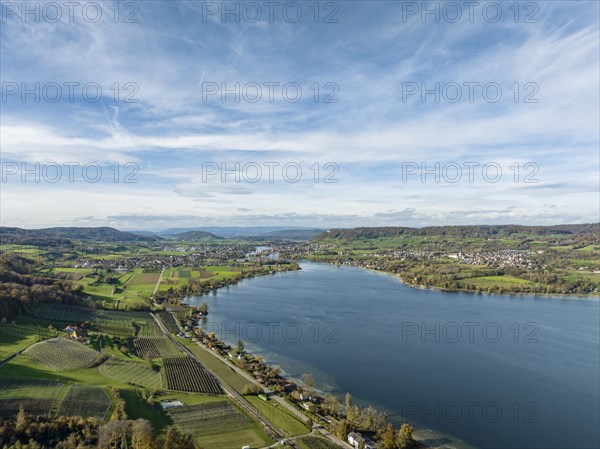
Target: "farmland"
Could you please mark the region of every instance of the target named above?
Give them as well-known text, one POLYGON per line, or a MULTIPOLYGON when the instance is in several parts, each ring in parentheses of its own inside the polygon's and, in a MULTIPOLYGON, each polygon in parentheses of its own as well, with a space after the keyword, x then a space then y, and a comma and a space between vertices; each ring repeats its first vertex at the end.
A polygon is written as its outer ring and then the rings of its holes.
POLYGON ((239 449, 248 444, 252 448, 262 448, 274 443, 273 441, 257 423, 254 428, 233 432, 228 432, 217 434, 197 437, 196 440, 203 449, 239 449))
POLYGON ((290 437, 307 434, 310 430, 294 415, 282 405, 274 401, 265 402, 257 396, 247 396, 246 399, 268 419, 286 433, 286 436, 290 437))
POLYGON ((218 376, 238 393, 243 394, 245 390, 252 389, 255 385, 232 368, 228 366, 215 355, 199 345, 188 340, 182 340, 181 343, 189 349, 204 365, 218 376))
POLYGON ((152 319, 151 315, 147 312, 141 311, 118 311, 97 309, 72 305, 54 304, 50 304, 46 303, 39 306, 35 311, 35 315, 51 320, 64 322, 105 321, 122 321, 126 322, 130 321, 145 320, 152 319))
POLYGON ((238 449, 246 444, 254 448, 266 446, 273 443, 261 428, 259 424, 249 418, 228 400, 220 400, 211 402, 205 402, 195 405, 189 405, 172 409, 168 412, 176 426, 185 432, 192 434, 202 447, 208 449, 238 449))
POLYGON ((132 322, 125 321, 117 319, 115 320, 107 319, 98 320, 95 324, 95 330, 102 333, 125 338, 135 336, 136 332, 136 328, 132 322))
POLYGON ((496 286, 501 287, 509 287, 512 285, 529 285, 531 286, 536 285, 532 282, 527 280, 520 279, 512 276, 502 275, 504 276, 483 276, 461 280, 461 285, 469 284, 481 287, 492 287, 496 286))
POLYGON ((43 326, 38 325, 34 323, 27 323, 18 322, 14 323, 0 323, 0 360, 3 360, 16 352, 21 350, 30 345, 52 336, 56 336, 56 333, 43 326))
POLYGON ((213 286, 222 281, 230 279, 234 279, 241 276, 243 270, 239 267, 219 266, 207 266, 205 267, 184 267, 172 268, 165 270, 159 291, 163 292, 171 288, 175 288, 185 286, 192 284, 205 284, 213 286))
POLYGON ((61 338, 55 338, 43 342, 37 343, 29 347, 24 353, 46 367, 53 371, 66 371, 89 367, 93 364, 96 359, 98 352, 78 342, 61 338))
POLYGON ((142 334, 153 335, 158 334, 157 325, 150 312, 120 311, 110 311, 100 310, 95 317, 95 324, 99 332, 125 337, 131 337, 142 334))
POLYGON ((143 309, 149 306, 148 300, 160 275, 143 273, 143 269, 139 268, 122 272, 116 272, 109 270, 84 268, 56 267, 49 270, 42 270, 39 274, 52 274, 73 282, 73 288, 80 287, 92 300, 106 307, 124 309, 143 309))
POLYGON ((70 385, 40 380, 9 380, 3 383, 0 392, 0 416, 4 418, 15 416, 22 405, 27 412, 35 416, 78 416, 93 417, 103 421, 112 404, 110 397, 104 388, 75 385, 70 385))
POLYGON ((137 328, 136 336, 140 337, 152 337, 159 336, 163 335, 163 333, 159 326, 154 319, 150 319, 146 321, 136 321, 135 324, 137 328))
POLYGON ((57 413, 58 416, 78 416, 93 417, 98 419, 104 421, 111 406, 112 402, 105 388, 78 385, 74 385, 70 387, 68 392, 61 403, 57 413))
POLYGON ((162 381, 160 372, 151 367, 147 363, 113 359, 111 358, 104 363, 98 368, 101 373, 116 379, 154 389, 158 389, 162 388, 162 381))
POLYGON ((165 325, 170 333, 177 333, 179 332, 179 328, 175 319, 171 313, 167 311, 161 311, 156 314, 165 325))
POLYGON ((177 348, 171 340, 165 337, 148 337, 146 338, 138 338, 134 340, 134 344, 139 356, 144 358, 148 357, 152 358, 173 356, 177 355, 181 355, 181 351, 177 348))
POLYGON ((149 393, 147 390, 134 388, 120 390, 120 394, 126 403, 126 410, 127 414, 130 419, 146 419, 151 423, 155 431, 159 434, 166 426, 173 424, 168 415, 163 411, 158 403, 153 401, 149 402, 149 393))
POLYGON ((227 400, 223 400, 174 408, 168 411, 175 423, 183 430, 195 436, 209 435, 232 431, 247 429, 252 427, 252 422, 249 417, 240 411, 227 400))
POLYGON ((323 438, 315 436, 310 435, 299 438, 295 440, 301 449, 341 449, 339 446, 323 438))
MULTIPOLYGON (((0 387, 2 414, 14 417, 22 403, 28 412, 55 419, 61 416, 80 416, 105 422, 109 414, 126 412, 129 419, 145 418, 151 422, 157 435, 161 435, 177 416, 177 427, 181 429, 192 428, 196 443, 207 449, 238 449, 243 446, 264 447, 273 443, 266 430, 231 399, 224 400, 220 383, 212 372, 192 358, 185 356, 170 339, 164 337, 163 328, 172 333, 180 332, 174 314, 188 317, 183 306, 177 306, 177 287, 186 285, 204 290, 216 288, 244 275, 245 265, 229 266, 222 259, 209 266, 166 268, 162 286, 176 295, 157 298, 157 303, 172 301, 167 310, 151 312, 149 298, 164 268, 107 268, 110 258, 103 258, 80 268, 52 263, 41 268, 41 263, 33 268, 33 276, 61 278, 60 286, 68 291, 69 285, 92 299, 74 295, 62 301, 48 302, 44 299, 33 302, 24 315, 16 315, 16 325, 4 320, 0 338, 8 356, 23 348, 27 350, 0 368, 3 383, 0 387), (86 345, 64 337, 66 326, 81 326, 86 345), (160 400, 179 400, 186 404, 184 408, 168 415, 160 406, 160 400), (136 311, 135 301, 130 301, 131 295, 145 300, 144 311, 136 311), (192 426, 200 412, 204 427, 192 426), (10 384, 27 381, 26 388, 17 389, 10 384), (210 407, 209 402, 219 402, 210 407)), ((242 391, 244 386, 254 385, 207 352, 208 359, 223 372, 230 382, 242 391)), ((248 265, 247 271, 253 273, 259 268, 248 265)), ((57 250, 52 257, 60 257, 57 250)))
POLYGON ((34 315, 51 321, 57 321, 67 323, 79 323, 94 320, 98 314, 100 310, 75 306, 56 304, 42 304, 33 311, 34 315))
MULTIPOLYGON (((121 270, 63 267, 54 267, 38 270, 39 274, 56 276, 72 282, 73 288, 82 288, 84 293, 92 300, 104 308, 135 310, 148 309, 150 305, 149 301, 160 278, 160 268, 135 268, 127 270, 121 270)), ((224 265, 211 265, 202 267, 194 266, 167 268, 158 287, 158 293, 167 293, 171 288, 175 290, 194 285, 200 285, 209 290, 243 277, 243 268, 224 265)), ((157 257, 166 256, 158 251, 157 257)))
POLYGON ((18 413, 20 404, 24 407, 27 412, 37 416, 49 416, 53 406, 61 391, 64 386, 63 384, 42 380, 15 380, 3 379, 0 391, 0 417, 5 418, 14 416, 18 413))
POLYGON ((164 359, 165 374, 168 388, 174 390, 212 394, 221 394, 222 392, 220 385, 214 376, 192 359, 187 357, 172 357, 164 359))
POLYGON ((156 296, 159 301, 185 297, 192 294, 197 295, 207 294, 220 288, 237 283, 241 279, 269 274, 275 271, 284 271, 295 270, 300 267, 295 263, 281 263, 261 264, 237 261, 229 265, 188 266, 165 269, 156 296))
POLYGON ((160 330, 152 316, 149 312, 123 311, 103 310, 76 306, 56 304, 43 304, 34 310, 35 316, 56 323, 60 322, 62 325, 75 324, 86 322, 91 322, 94 328, 100 332, 121 337, 132 337, 137 335, 144 336, 152 336, 161 334, 160 330))

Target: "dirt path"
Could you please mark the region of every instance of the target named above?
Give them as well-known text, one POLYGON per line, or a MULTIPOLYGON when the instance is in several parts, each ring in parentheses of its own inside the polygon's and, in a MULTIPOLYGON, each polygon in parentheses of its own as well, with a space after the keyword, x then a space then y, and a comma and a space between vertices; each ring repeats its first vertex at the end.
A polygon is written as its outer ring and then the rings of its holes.
POLYGON ((160 275, 153 292, 152 296, 155 296, 157 292, 165 270, 167 268, 163 268, 160 275))

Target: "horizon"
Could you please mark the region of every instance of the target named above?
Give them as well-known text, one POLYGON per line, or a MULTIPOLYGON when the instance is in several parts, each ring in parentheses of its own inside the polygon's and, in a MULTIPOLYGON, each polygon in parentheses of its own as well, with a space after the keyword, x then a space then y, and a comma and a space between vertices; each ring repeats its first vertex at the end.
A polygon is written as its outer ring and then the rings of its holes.
POLYGON ((430 228, 469 227, 530 227, 534 228, 539 227, 543 228, 550 227, 573 226, 589 226, 600 225, 600 221, 596 222, 543 224, 519 224, 515 223, 493 224, 488 223, 478 224, 463 224, 459 225, 455 224, 424 226, 371 226, 361 225, 349 227, 295 227, 274 225, 272 226, 256 226, 252 225, 242 226, 196 226, 167 228, 145 229, 138 229, 120 228, 109 226, 72 226, 68 225, 60 226, 43 226, 35 228, 28 228, 17 226, 8 226, 2 225, 0 228, 13 228, 25 230, 65 229, 65 228, 92 229, 107 228, 129 233, 144 232, 159 234, 169 231, 177 231, 181 233, 193 231, 198 231, 213 232, 208 230, 228 229, 251 230, 290 231, 317 231, 328 232, 332 230, 352 229, 387 228, 423 229, 430 228))

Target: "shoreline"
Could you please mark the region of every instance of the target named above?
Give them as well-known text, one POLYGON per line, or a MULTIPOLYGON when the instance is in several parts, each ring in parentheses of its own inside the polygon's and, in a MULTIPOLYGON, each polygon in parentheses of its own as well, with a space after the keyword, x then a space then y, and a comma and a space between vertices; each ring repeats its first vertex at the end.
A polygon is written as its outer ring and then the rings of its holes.
MULTIPOLYGON (((421 445, 429 443, 426 447, 434 448, 438 447, 449 448, 471 449, 476 447, 456 436, 449 434, 445 434, 418 424, 413 424, 415 427, 414 437, 421 445)), ((423 290, 444 291, 440 289, 421 286, 417 286, 405 283, 399 274, 357 266, 352 266, 344 264, 335 264, 318 261, 314 261, 306 259, 296 260, 300 265, 301 269, 300 272, 305 271, 305 264, 313 264, 314 269, 318 269, 319 265, 326 265, 340 267, 340 265, 345 265, 349 268, 358 268, 372 272, 382 276, 392 276, 402 284, 414 288, 418 288, 423 290)), ((596 303, 596 297, 584 297, 573 295, 547 295, 549 299, 573 299, 579 301, 583 299, 592 299, 592 303, 596 303)), ((383 411, 387 411, 384 407, 380 407, 376 403, 356 397, 356 400, 363 405, 372 405, 378 410, 383 411)), ((295 378, 286 372, 282 375, 291 381, 298 383, 295 378)), ((270 364, 277 364, 279 358, 268 356, 270 364)), ((518 294, 519 297, 530 297, 534 298, 540 295, 528 294, 518 294)), ((518 296, 504 293, 496 293, 494 296, 500 295, 511 296, 518 296)), ((493 297, 491 293, 481 292, 489 298, 493 297)), ((259 353, 255 350, 253 354, 259 354, 264 353, 259 347, 259 353)), ((228 304, 224 302, 220 305, 226 308, 228 304)), ((315 390, 322 395, 323 391, 315 390)), ((465 291, 469 293, 478 293, 471 291, 465 291)), ((285 354, 282 355, 285 360, 285 354)))
POLYGON ((448 293, 465 293, 481 295, 498 296, 533 297, 538 297, 543 296, 552 299, 568 299, 577 300, 596 299, 600 300, 600 292, 587 294, 557 293, 542 293, 520 292, 487 292, 468 289, 464 288, 452 289, 446 289, 441 287, 413 284, 404 280, 400 274, 393 272, 355 265, 343 263, 339 264, 334 262, 306 259, 296 260, 297 263, 306 262, 327 264, 325 265, 343 266, 353 268, 358 268, 372 272, 391 276, 399 280, 401 284, 414 289, 427 290, 448 293))
MULTIPOLYGON (((477 447, 457 436, 424 426, 418 423, 412 422, 403 418, 400 422, 396 419, 388 420, 395 426, 403 422, 411 424, 414 428, 413 436, 415 441, 414 448, 431 449, 477 449, 477 447)), ((252 357, 261 356, 266 366, 277 366, 281 369, 280 378, 297 385, 304 391, 311 391, 317 396, 323 398, 328 394, 334 394, 324 389, 315 387, 308 388, 300 378, 294 376, 283 368, 280 358, 287 359, 285 355, 278 355, 258 346, 244 351, 252 357)), ((366 407, 370 406, 390 416, 391 410, 367 399, 354 397, 357 404, 366 407)), ((215 351, 210 352, 224 363, 234 365, 236 370, 242 371, 247 376, 252 376, 249 372, 239 367, 229 358, 215 351)), ((187 308, 196 306, 188 302, 190 298, 201 299, 201 295, 191 295, 180 300, 181 305, 187 308)), ((191 341, 201 346, 206 350, 211 351, 202 341, 200 337, 191 337, 191 341)), ((236 343, 215 338, 225 345, 233 347, 236 343)), ((394 274, 376 270, 367 269, 375 273, 388 276, 394 274)), ((257 383, 260 387, 270 390, 272 394, 277 395, 270 386, 257 383)), ((320 263, 312 261, 302 260, 297 262, 300 268, 292 271, 302 271, 301 262, 320 263)), ((206 334, 200 322, 196 327, 206 334)), ((312 419, 310 415, 303 415, 308 419, 312 419)), ((299 413, 305 414, 302 410, 298 408, 299 413)), ((242 282, 234 284, 240 286, 242 282)), ((281 400, 286 400, 284 395, 281 400)))
MULTIPOLYGON (((457 436, 442 432, 407 420, 401 421, 413 425, 414 429, 413 435, 415 443, 414 449, 477 449, 477 447, 465 441, 457 436)), ((259 383, 251 377, 251 373, 239 367, 229 358, 221 354, 216 351, 212 351, 206 346, 201 337, 187 337, 191 342, 200 346, 227 365, 239 372, 258 386, 267 390, 269 395, 281 396, 275 392, 272 387, 259 383)), ((262 361, 267 366, 279 366, 281 370, 279 377, 283 380, 296 384, 304 391, 311 391, 314 395, 323 399, 327 394, 332 393, 316 387, 308 388, 301 380, 289 374, 279 363, 275 363, 274 357, 268 357, 271 361, 262 361)), ((371 401, 355 397, 357 404, 365 407, 370 406, 384 413, 389 416, 389 410, 371 401)), ((250 356, 255 357, 258 355, 265 358, 266 352, 261 351, 260 347, 258 352, 244 351, 250 356)), ((307 419, 314 420, 311 416, 305 414, 303 410, 299 408, 294 408, 307 419)), ((225 340, 215 339, 226 345, 231 345, 225 340)), ((398 424, 395 420, 388 420, 395 426, 398 424)), ((181 304, 186 307, 195 307, 185 303, 181 304)), ((280 399, 285 402, 285 394, 280 399)), ((340 440, 347 444, 345 439, 340 440)), ((197 328, 204 332, 200 326, 197 328)))

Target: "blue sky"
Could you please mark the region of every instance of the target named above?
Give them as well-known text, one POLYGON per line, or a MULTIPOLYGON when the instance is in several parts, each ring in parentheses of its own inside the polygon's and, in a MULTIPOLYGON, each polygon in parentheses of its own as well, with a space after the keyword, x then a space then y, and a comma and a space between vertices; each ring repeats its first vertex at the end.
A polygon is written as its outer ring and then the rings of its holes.
POLYGON ((0 132, 3 167, 1 225, 29 227, 72 225, 145 229, 213 225, 275 225, 330 227, 384 225, 411 226, 496 223, 543 224, 599 221, 599 90, 600 68, 599 3, 594 1, 520 2, 518 18, 512 2, 482 2, 473 8, 471 21, 465 2, 321 2, 316 22, 314 2, 279 2, 270 21, 267 4, 227 2, 230 10, 240 7, 239 18, 207 13, 223 7, 221 2, 122 2, 115 21, 113 2, 102 3, 102 18, 93 23, 94 8, 76 7, 71 20, 62 1, 60 21, 51 2, 29 2, 39 7, 39 15, 24 15, 21 2, 2 2, 1 44, 2 110, 0 132), (76 168, 70 181, 64 163, 101 167, 101 178, 93 183, 76 168), (79 86, 101 86, 102 98, 86 102, 79 86), (241 97, 206 94, 213 88, 235 90, 238 82, 241 97), (440 95, 406 95, 413 88, 434 90, 438 82, 440 95), (133 163, 140 170, 121 171, 115 183, 115 164, 133 163), (233 170, 246 167, 237 183, 232 173, 222 179, 221 167, 233 170), (23 88, 34 89, 40 82, 40 101, 32 94, 21 97, 23 88), (30 175, 22 180, 23 167, 41 173, 40 183, 30 175), (62 177, 50 182, 56 165, 62 166, 62 177), (69 99, 65 83, 78 83, 69 99), (302 177, 292 183, 295 167, 301 167, 302 177), (273 101, 268 101, 268 83, 273 83, 273 101), (461 7, 462 17, 455 21, 455 5, 461 7), (462 177, 454 183, 456 167, 461 167, 462 177), (474 179, 469 180, 467 168, 472 162, 474 179), (257 84, 263 95, 253 103, 257 84), (262 11, 261 21, 252 20, 256 10, 262 11), (424 8, 441 13, 421 16, 424 8), (52 83, 62 86, 62 95, 57 95, 52 83), (421 166, 441 175, 421 173, 421 166), (217 166, 220 173, 208 174, 207 169, 217 166), (469 101, 468 86, 473 86, 473 101, 469 101), (128 172, 136 182, 123 182, 128 172), (463 95, 456 101, 456 85, 463 95), (502 16, 494 22, 499 5, 502 16), (303 15, 293 23, 297 10, 303 15))

